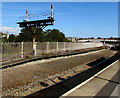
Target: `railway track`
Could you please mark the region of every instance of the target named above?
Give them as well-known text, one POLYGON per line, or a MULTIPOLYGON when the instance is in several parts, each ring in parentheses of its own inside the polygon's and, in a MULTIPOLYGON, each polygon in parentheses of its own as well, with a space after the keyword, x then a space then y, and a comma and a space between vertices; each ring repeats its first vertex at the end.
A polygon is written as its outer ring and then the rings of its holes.
MULTIPOLYGON (((2 64, 4 65, 0 67, 0 69, 4 69, 17 66, 23 64, 30 62, 41 60, 49 59, 54 58, 62 57, 76 55, 86 53, 92 52, 95 51, 100 51, 98 50, 93 50, 95 49, 89 50, 88 48, 88 50, 77 52, 69 53, 65 54, 61 54, 49 56, 46 56, 34 58, 29 59, 20 61, 21 62, 16 62, 12 64, 8 64, 6 65, 2 64)), ((101 48, 100 50, 102 50, 101 48)), ((104 50, 104 49, 103 48, 103 50, 104 50)))
MULTIPOLYGON (((81 83, 88 79, 100 71, 114 62, 120 58, 120 51, 118 51, 115 55, 110 58, 106 59, 107 58, 101 58, 91 63, 89 63, 89 67, 90 66, 92 67, 82 72, 70 77, 66 79, 61 79, 63 78, 59 77, 61 80, 61 82, 55 83, 55 84, 43 89, 33 93, 27 96, 24 97, 31 97, 35 96, 46 97, 50 96, 53 97, 60 97, 60 96, 76 86, 81 83)), ((40 84, 42 85, 46 85, 48 84, 42 83, 40 84)), ((51 81, 55 82, 52 80, 51 80, 51 81)))

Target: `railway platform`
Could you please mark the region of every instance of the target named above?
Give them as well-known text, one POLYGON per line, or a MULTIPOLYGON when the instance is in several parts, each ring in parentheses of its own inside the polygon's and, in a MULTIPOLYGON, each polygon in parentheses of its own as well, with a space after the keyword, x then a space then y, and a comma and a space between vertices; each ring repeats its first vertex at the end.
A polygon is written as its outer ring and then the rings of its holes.
POLYGON ((120 84, 120 80, 118 79, 119 77, 118 78, 119 69, 120 69, 118 65, 119 65, 120 61, 118 59, 117 61, 113 63, 104 69, 102 70, 98 73, 93 76, 89 79, 77 86, 61 96, 60 98, 67 98, 71 96, 88 96, 95 97, 100 96, 105 97, 105 96, 109 97, 114 96, 115 98, 119 98, 120 97, 120 93, 118 89, 119 89, 120 84))

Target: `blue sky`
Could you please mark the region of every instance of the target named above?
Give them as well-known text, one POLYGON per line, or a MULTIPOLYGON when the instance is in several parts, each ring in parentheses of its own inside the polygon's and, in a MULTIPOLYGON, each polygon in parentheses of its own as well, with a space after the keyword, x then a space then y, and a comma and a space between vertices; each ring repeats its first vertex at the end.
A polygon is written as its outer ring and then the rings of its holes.
MULTIPOLYGON (((54 4, 54 11, 55 23, 53 26, 49 26, 45 28, 47 29, 58 29, 65 34, 66 37, 108 37, 117 37, 118 35, 118 3, 116 2, 52 2, 53 6, 54 4)), ((8 33, 13 33, 17 34, 19 33, 19 29, 17 24, 17 21, 20 21, 19 17, 21 16, 25 16, 25 13, 26 9, 28 10, 29 14, 37 14, 49 12, 50 5, 51 3, 49 2, 2 2, 2 24, 4 32, 5 30, 5 29, 10 32, 8 33)))

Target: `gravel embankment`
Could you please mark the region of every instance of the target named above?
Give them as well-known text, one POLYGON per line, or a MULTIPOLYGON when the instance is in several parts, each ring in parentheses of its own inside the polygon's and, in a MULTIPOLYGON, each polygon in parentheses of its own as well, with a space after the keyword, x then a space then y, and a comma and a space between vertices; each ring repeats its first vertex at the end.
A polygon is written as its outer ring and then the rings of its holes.
POLYGON ((67 78, 68 77, 76 74, 86 69, 90 68, 90 66, 86 65, 89 62, 93 61, 102 57, 110 57, 115 54, 115 51, 112 51, 107 49, 99 52, 95 52, 88 54, 73 56, 65 57, 61 57, 57 59, 55 59, 49 60, 44 62, 44 60, 42 61, 38 61, 25 64, 21 65, 11 68, 3 69, 2 71, 3 95, 6 96, 24 96, 34 92, 43 88, 45 88, 39 84, 41 83, 39 82, 43 82, 48 84, 48 86, 60 81, 62 81, 58 79, 58 76, 63 78, 67 78))

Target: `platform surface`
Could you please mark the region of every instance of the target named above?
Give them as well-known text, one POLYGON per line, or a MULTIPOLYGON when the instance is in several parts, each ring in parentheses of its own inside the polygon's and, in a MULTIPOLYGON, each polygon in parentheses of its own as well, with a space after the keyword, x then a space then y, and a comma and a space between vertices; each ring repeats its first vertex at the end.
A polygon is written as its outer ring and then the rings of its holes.
POLYGON ((61 98, 66 98, 70 96, 117 96, 117 97, 119 96, 120 98, 120 93, 118 93, 119 89, 118 91, 120 84, 119 86, 120 82, 118 78, 118 72, 120 61, 118 61, 110 65, 106 68, 97 74, 90 78, 90 79, 79 85, 74 88, 61 96, 61 98))

